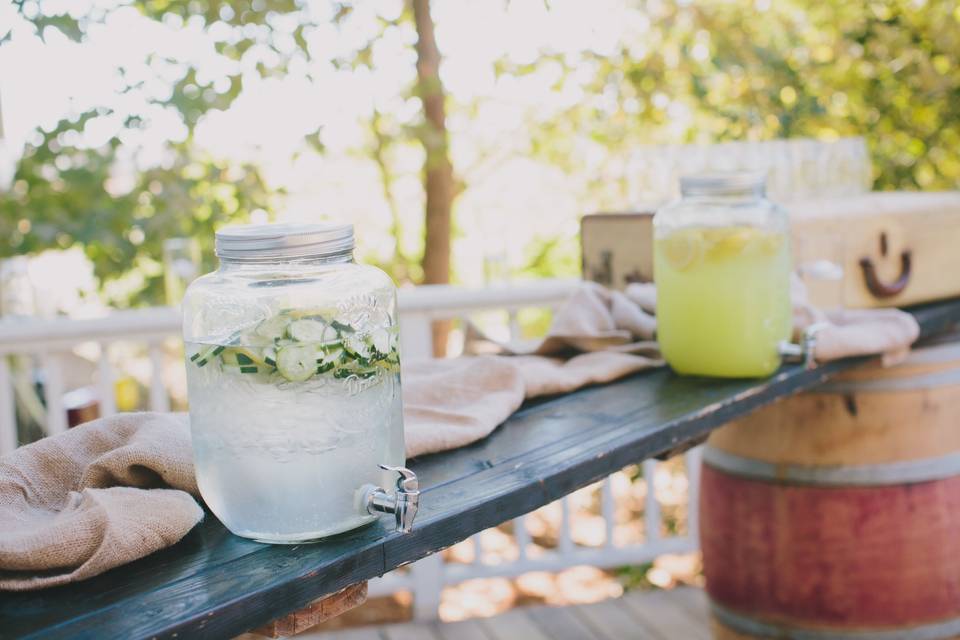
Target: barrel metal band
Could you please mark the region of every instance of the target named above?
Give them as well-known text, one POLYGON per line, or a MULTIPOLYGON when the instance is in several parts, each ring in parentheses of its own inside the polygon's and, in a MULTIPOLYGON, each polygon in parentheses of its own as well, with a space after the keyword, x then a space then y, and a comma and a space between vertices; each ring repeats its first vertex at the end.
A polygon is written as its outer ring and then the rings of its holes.
POLYGON ((813 485, 830 486, 876 486, 923 482, 944 479, 960 474, 960 451, 937 457, 877 464, 846 466, 814 466, 791 464, 777 464, 736 455, 708 445, 703 452, 703 462, 714 468, 739 476, 763 480, 784 481, 813 485))
POLYGON ((823 394, 846 394, 868 392, 880 392, 917 390, 956 385, 960 384, 960 368, 910 377, 854 381, 835 380, 827 382, 811 390, 812 393, 823 394))
POLYGON ((937 364, 952 361, 956 361, 960 360, 960 339, 956 336, 950 336, 950 341, 919 348, 913 350, 899 366, 921 364, 937 364))
POLYGON ((794 640, 937 640, 953 637, 960 634, 960 617, 943 621, 898 629, 858 630, 840 630, 806 629, 783 625, 770 624, 735 612, 711 601, 712 614, 724 625, 743 634, 767 638, 777 638, 788 637, 794 640))
MULTIPOLYGON (((813 393, 843 393, 895 391, 912 390, 951 385, 960 383, 960 365, 956 368, 912 377, 857 381, 831 380, 812 390, 813 393)), ((950 342, 917 349, 911 352, 904 361, 893 368, 919 365, 940 364, 960 361, 960 341, 955 340, 950 342)))

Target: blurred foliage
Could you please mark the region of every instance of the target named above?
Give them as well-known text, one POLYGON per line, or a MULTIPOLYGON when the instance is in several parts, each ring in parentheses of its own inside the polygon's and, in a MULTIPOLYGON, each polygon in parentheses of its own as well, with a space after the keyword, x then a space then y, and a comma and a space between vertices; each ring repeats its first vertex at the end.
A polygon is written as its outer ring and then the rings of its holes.
POLYGON ((572 171, 580 168, 579 150, 570 142, 583 134, 607 150, 621 151, 638 144, 772 139, 804 136, 822 139, 865 134, 871 149, 877 189, 954 189, 960 182, 960 8, 954 0, 888 0, 880 2, 804 1, 797 0, 744 2, 711 1, 697 2, 646 2, 623 20, 635 26, 635 34, 611 56, 586 53, 579 57, 544 55, 531 64, 515 65, 505 61, 498 65, 499 74, 525 75, 549 66, 562 71, 555 74, 557 91, 589 69, 584 99, 533 131, 532 151, 572 171))
MULTIPOLYGON (((187 132, 182 140, 168 141, 160 164, 138 169, 135 149, 123 148, 124 131, 133 131, 150 125, 148 116, 127 116, 122 129, 104 144, 93 148, 84 141, 84 130, 89 122, 112 114, 104 107, 61 121, 52 129, 38 131, 18 162, 10 191, 0 193, 0 234, 9 240, 0 244, 0 257, 80 246, 91 260, 109 302, 117 306, 163 304, 162 244, 167 237, 195 237, 205 257, 211 259, 214 229, 227 222, 245 222, 257 209, 271 215, 281 192, 268 186, 256 166, 209 157, 196 148, 192 133, 208 111, 227 109, 242 92, 244 73, 285 74, 292 60, 309 56, 302 32, 312 23, 304 13, 295 21, 279 21, 279 12, 303 13, 295 0, 254 1, 138 0, 131 4, 149 17, 175 25, 191 20, 202 22, 207 33, 215 33, 218 54, 237 63, 219 76, 204 74, 186 62, 153 56, 147 61, 158 77, 168 77, 172 69, 180 74, 165 95, 148 97, 148 103, 175 113, 187 132)), ((104 21, 110 9, 93 8, 91 14, 78 17, 68 13, 47 16, 34 1, 17 0, 14 5, 42 37, 52 28, 79 42, 91 25, 104 21)), ((121 93, 141 90, 143 80, 120 88, 121 93)), ((315 133, 304 141, 319 151, 315 133)))
MULTIPOLYGON (((625 205, 623 188, 612 183, 603 163, 623 157, 638 144, 766 139, 805 136, 823 139, 865 134, 872 153, 876 189, 951 189, 960 186, 960 11, 956 0, 890 0, 862 2, 795 0, 637 2, 623 10, 628 34, 611 52, 554 53, 546 49, 530 64, 502 59, 494 70, 501 76, 549 75, 554 92, 581 96, 558 111, 537 109, 529 115, 516 147, 582 181, 585 206, 625 205)), ((113 302, 147 304, 159 301, 159 242, 171 235, 190 235, 208 243, 215 225, 247 218, 256 208, 271 211, 279 196, 254 168, 199 155, 192 134, 209 111, 229 108, 250 77, 295 74, 310 78, 310 34, 318 22, 309 2, 291 0, 131 0, 140 13, 170 26, 197 25, 211 38, 222 61, 216 71, 195 69, 189 61, 153 56, 149 65, 170 87, 163 95, 144 94, 152 107, 176 114, 185 129, 182 139, 170 141, 161 166, 138 169, 122 131, 97 149, 84 146, 79 133, 103 112, 92 112, 38 133, 23 155, 11 190, 0 195, 0 256, 81 244, 103 280, 127 280, 130 298, 113 302), (117 176, 120 164, 132 175, 117 176)), ((394 193, 400 170, 396 158, 425 135, 421 118, 409 118, 377 105, 365 123, 371 135, 362 153, 377 166, 396 244, 393 256, 379 260, 399 281, 419 280, 422 246, 403 233, 407 221, 394 193)), ((551 276, 578 274, 576 237, 551 237, 547 228, 542 236, 531 241, 523 262, 504 275, 551 276)), ((98 4, 91 15, 44 14, 34 0, 14 0, 14 5, 43 38, 54 30, 81 41, 91 25, 101 23, 112 9, 98 4)), ((409 6, 397 15, 355 31, 363 34, 351 54, 330 62, 337 68, 367 71, 375 65, 374 47, 397 29, 412 30, 409 6)), ((357 19, 354 2, 334 2, 334 23, 349 26, 357 19)), ((316 131, 303 141, 307 152, 324 152, 316 131)), ((468 189, 482 171, 466 169, 457 191, 468 189)), ((451 111, 468 117, 480 103, 450 104, 451 111)), ((126 119, 125 131, 150 125, 147 115, 126 119)), ((120 90, 144 91, 142 78, 120 90)), ((506 159, 494 153, 487 163, 495 169, 506 159)), ((417 98, 412 80, 401 100, 417 98)))
MULTIPOLYGON (((193 135, 198 123, 212 110, 227 110, 243 90, 245 75, 282 76, 294 71, 310 80, 308 61, 312 58, 306 34, 316 25, 308 3, 290 0, 135 0, 129 3, 146 16, 170 26, 197 25, 213 40, 216 52, 225 60, 218 75, 196 68, 186 61, 152 56, 146 61, 159 79, 178 73, 165 96, 146 96, 149 104, 174 112, 187 131, 183 141, 170 141, 164 165, 136 171, 132 187, 110 189, 119 167, 130 172, 137 150, 122 150, 122 132, 98 149, 84 146, 81 135, 87 122, 109 112, 105 107, 59 123, 52 131, 38 131, 35 141, 26 148, 16 170, 12 191, 0 194, 0 230, 10 241, 0 244, 0 257, 80 245, 93 262, 98 277, 108 290, 111 281, 127 281, 109 302, 123 306, 162 303, 162 241, 167 237, 188 236, 199 239, 204 256, 212 256, 213 229, 227 222, 243 222, 258 208, 270 213, 282 193, 266 184, 257 167, 203 156, 196 150, 193 135)), ((392 192, 393 170, 389 158, 394 146, 416 140, 419 132, 375 112, 369 124, 372 142, 364 152, 379 166, 385 198, 391 209, 396 251, 382 266, 402 282, 421 278, 419 258, 403 247, 400 214, 392 192)), ((111 10, 95 6, 89 14, 77 17, 71 13, 46 15, 34 0, 16 0, 15 7, 33 26, 39 38, 53 28, 75 41, 82 41, 91 25, 104 22, 111 10)), ((377 30, 350 55, 332 62, 339 68, 370 67, 372 47, 385 31, 402 23, 413 25, 409 8, 396 20, 381 20, 377 30)), ((334 22, 339 24, 351 19, 352 4, 335 2, 334 22)), ((317 153, 325 151, 316 130, 304 136, 304 149, 317 153)), ((124 129, 149 127, 149 117, 128 117, 124 129)), ((120 88, 123 93, 142 90, 143 79, 120 88)))
POLYGON ((648 578, 648 574, 654 567, 653 562, 646 562, 641 564, 617 567, 613 570, 614 575, 623 587, 625 591, 644 591, 658 589, 648 578))
POLYGON ((0 197, 0 236, 8 239, 0 254, 11 255, 81 245, 107 291, 117 292, 108 301, 117 306, 127 306, 133 301, 163 303, 162 247, 165 239, 173 237, 195 237, 201 244, 203 256, 213 256, 213 230, 227 221, 244 221, 256 209, 269 210, 275 195, 265 184, 255 168, 196 156, 181 144, 173 144, 170 163, 134 174, 131 185, 118 193, 111 191, 120 143, 115 137, 99 148, 77 148, 65 143, 99 113, 89 111, 74 121, 62 120, 53 130, 43 133, 39 143, 27 145, 14 175, 12 189, 0 197), (125 286, 111 287, 112 283, 126 279, 125 286))

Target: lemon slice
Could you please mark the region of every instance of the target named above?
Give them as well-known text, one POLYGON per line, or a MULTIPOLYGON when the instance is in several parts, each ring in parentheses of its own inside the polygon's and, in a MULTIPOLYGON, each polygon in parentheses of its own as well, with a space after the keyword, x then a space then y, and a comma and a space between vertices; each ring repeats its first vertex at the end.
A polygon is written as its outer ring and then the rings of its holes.
POLYGON ((724 259, 733 257, 742 253, 751 243, 760 238, 762 234, 759 230, 748 227, 732 227, 727 229, 717 230, 713 230, 716 234, 714 242, 709 250, 709 256, 713 259, 724 259))
POLYGON ((675 269, 683 271, 690 268, 700 261, 704 252, 704 239, 701 231, 697 229, 686 229, 673 232, 660 240, 660 247, 664 257, 668 264, 675 269))
POLYGON ((762 254, 774 255, 780 252, 783 246, 785 238, 783 234, 775 232, 770 232, 762 235, 758 242, 758 246, 762 254))

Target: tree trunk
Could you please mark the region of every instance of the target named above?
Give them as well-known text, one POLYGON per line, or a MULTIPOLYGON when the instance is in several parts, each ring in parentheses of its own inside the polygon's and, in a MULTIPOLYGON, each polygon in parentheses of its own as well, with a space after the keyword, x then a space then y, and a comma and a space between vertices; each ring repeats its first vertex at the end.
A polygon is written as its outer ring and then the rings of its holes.
MULTIPOLYGON (((418 39, 416 44, 417 62, 417 92, 422 102, 425 120, 419 136, 425 151, 424 167, 425 209, 425 246, 422 264, 425 284, 447 284, 450 280, 451 212, 454 193, 453 168, 449 157, 448 136, 445 121, 445 93, 439 74, 440 54, 436 44, 429 0, 411 0, 418 39)), ((434 356, 445 355, 450 323, 434 323, 433 340, 434 356)))

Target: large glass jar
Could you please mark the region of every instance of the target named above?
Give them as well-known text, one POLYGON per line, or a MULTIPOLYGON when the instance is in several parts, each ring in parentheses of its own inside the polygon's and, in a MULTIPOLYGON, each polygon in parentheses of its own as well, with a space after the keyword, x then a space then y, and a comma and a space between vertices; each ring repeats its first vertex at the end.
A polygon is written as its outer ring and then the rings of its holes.
POLYGON ((401 467, 405 461, 403 434, 395 286, 389 277, 377 268, 354 263, 352 225, 251 225, 224 229, 215 234, 219 269, 196 280, 188 288, 183 303, 190 418, 197 480, 202 496, 213 513, 235 534, 268 542, 294 542, 320 538, 358 527, 375 519, 364 506, 364 489, 392 481, 380 465, 401 467))
POLYGON ((665 359, 677 373, 721 377, 761 377, 773 373, 780 365, 779 343, 789 339, 791 331, 790 262, 787 213, 765 198, 763 175, 737 173, 685 177, 681 179, 681 199, 660 209, 654 217, 654 276, 657 288, 658 339, 665 359))

